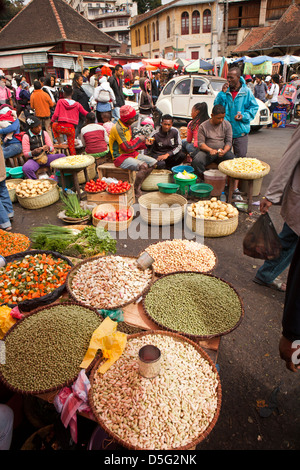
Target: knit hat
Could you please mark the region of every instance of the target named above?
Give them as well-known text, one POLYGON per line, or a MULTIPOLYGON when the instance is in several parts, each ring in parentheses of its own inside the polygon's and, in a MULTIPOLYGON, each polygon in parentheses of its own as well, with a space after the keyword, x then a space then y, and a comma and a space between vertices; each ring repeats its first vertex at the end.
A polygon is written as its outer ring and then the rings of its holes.
POLYGON ((31 116, 29 117, 28 117, 26 121, 30 129, 34 128, 40 125, 41 123, 39 119, 35 116, 31 116))
POLYGON ((265 79, 265 81, 271 81, 271 77, 272 78, 269 74, 265 79))
POLYGON ((246 81, 251 80, 252 80, 252 79, 251 75, 246 75, 245 78, 246 81))
POLYGON ((134 108, 132 106, 128 105, 125 105, 120 108, 120 119, 125 123, 132 118, 136 116, 136 112, 134 108))

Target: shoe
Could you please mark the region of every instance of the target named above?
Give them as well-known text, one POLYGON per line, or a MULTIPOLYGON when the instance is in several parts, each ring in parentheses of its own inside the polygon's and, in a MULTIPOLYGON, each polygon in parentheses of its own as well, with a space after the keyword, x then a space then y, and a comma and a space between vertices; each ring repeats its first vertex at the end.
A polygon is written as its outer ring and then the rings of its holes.
POLYGON ((236 201, 243 201, 243 197, 239 194, 234 193, 232 197, 233 200, 236 201))
POLYGON ((256 277, 254 277, 253 282, 254 282, 262 286, 270 288, 281 292, 285 292, 286 290, 286 284, 283 282, 276 279, 271 283, 266 283, 262 281, 256 277))

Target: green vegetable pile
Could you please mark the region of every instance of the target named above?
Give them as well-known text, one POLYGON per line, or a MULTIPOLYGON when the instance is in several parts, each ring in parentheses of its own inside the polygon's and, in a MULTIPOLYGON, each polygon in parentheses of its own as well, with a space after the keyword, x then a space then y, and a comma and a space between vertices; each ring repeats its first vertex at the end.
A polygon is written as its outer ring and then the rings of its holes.
POLYGON ((116 251, 116 240, 112 238, 109 232, 102 227, 87 226, 81 231, 49 224, 44 226, 34 228, 31 233, 32 246, 34 249, 55 251, 66 256, 83 259, 97 255, 103 252, 106 254, 110 253, 114 254, 116 251))
POLYGON ((91 215, 91 211, 87 210, 84 210, 80 205, 80 203, 76 194, 65 194, 61 192, 60 195, 61 200, 64 204, 64 208, 65 214, 67 217, 76 218, 82 218, 88 215, 91 215))

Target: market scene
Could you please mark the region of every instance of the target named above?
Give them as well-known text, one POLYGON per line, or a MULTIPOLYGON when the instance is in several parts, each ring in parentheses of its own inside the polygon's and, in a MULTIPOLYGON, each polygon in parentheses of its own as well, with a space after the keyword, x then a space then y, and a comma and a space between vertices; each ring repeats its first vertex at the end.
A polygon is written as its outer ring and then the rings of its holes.
POLYGON ((300 1, 283 0, 151 0, 143 2, 66 0, 5 0, 0 6, 0 451, 102 451, 109 464, 124 462, 109 457, 130 455, 136 467, 141 450, 153 454, 147 464, 179 463, 155 459, 155 451, 183 458, 181 464, 195 464, 201 450, 300 450, 299 414, 300 266, 300 1))

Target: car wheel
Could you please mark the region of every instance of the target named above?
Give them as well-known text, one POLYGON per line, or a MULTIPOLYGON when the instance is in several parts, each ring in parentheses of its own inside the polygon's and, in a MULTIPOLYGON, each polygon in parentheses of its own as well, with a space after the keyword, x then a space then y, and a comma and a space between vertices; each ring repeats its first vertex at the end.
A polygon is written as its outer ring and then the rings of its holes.
POLYGON ((256 132, 260 130, 263 126, 258 125, 256 126, 251 126, 251 132, 256 132))

